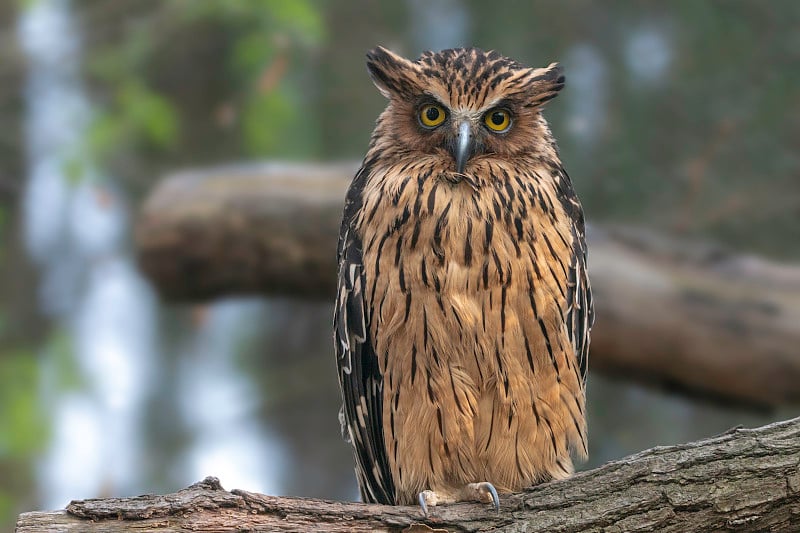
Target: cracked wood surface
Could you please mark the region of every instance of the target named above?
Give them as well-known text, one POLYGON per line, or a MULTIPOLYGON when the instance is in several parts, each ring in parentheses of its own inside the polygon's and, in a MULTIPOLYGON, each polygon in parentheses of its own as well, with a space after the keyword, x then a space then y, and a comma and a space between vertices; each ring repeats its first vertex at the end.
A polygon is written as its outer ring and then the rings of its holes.
MULTIPOLYGON (((635 229, 592 225, 588 230, 589 273, 594 292, 597 322, 592 332, 591 368, 668 386, 713 398, 759 406, 780 406, 800 401, 800 269, 753 257, 727 253, 714 247, 672 239, 635 229)), ((175 301, 199 301, 230 294, 292 295, 333 301, 336 274, 335 251, 345 191, 357 165, 353 163, 332 164, 265 164, 183 172, 164 179, 152 192, 143 207, 135 229, 139 264, 164 298, 175 301)))
POLYGON ((682 533, 721 531, 752 532, 791 532, 800 531, 800 418, 753 429, 735 429, 716 437, 682 445, 653 448, 561 481, 544 484, 517 494, 502 496, 500 513, 478 504, 456 504, 435 508, 429 518, 423 518, 417 508, 348 503, 302 498, 268 496, 239 490, 225 491, 215 478, 208 478, 175 494, 73 501, 64 511, 23 513, 17 523, 17 533, 150 531, 157 532, 214 531, 310 531, 399 532, 403 531, 604 532, 650 531, 682 533))

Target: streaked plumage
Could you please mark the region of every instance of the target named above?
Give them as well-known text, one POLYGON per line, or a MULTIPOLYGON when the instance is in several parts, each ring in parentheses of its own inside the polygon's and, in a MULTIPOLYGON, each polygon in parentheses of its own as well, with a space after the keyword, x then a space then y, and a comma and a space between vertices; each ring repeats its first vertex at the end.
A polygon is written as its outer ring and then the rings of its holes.
POLYGON ((414 63, 379 47, 368 54, 368 68, 377 87, 390 101, 380 116, 364 160, 348 191, 338 247, 339 271, 334 327, 345 427, 355 451, 357 476, 365 502, 412 504, 420 492, 432 490, 444 501, 462 500, 466 484, 489 481, 501 492, 515 491, 544 480, 566 477, 573 472, 570 450, 585 458, 587 451, 584 398, 589 336, 593 315, 586 265, 583 213, 540 109, 564 86, 559 65, 531 70, 494 52, 466 49, 426 52, 414 63), (512 121, 506 132, 491 132, 490 119, 503 126, 498 110, 507 111, 512 121), (442 124, 429 128, 422 123, 443 120, 438 111, 420 115, 424 105, 432 105, 446 113, 442 124), (457 155, 465 139, 463 156, 463 172, 458 172, 457 155))

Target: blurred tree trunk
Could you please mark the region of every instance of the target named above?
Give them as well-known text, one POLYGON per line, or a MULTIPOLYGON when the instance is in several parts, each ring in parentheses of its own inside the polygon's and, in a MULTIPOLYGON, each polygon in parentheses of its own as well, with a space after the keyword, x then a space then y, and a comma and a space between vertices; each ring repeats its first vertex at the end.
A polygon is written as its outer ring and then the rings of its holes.
POLYGON ((736 429, 720 436, 693 443, 652 449, 577 475, 565 481, 547 483, 517 494, 502 496, 500 513, 494 513, 488 505, 458 504, 434 508, 428 518, 422 517, 419 508, 347 503, 300 498, 273 497, 237 490, 226 492, 215 478, 209 478, 177 493, 164 496, 146 496, 72 501, 66 511, 25 513, 18 518, 16 533, 37 533, 47 531, 67 531, 106 532, 137 530, 158 531, 310 531, 483 531, 492 530, 538 532, 571 531, 654 531, 683 533, 734 530, 742 532, 797 531, 800 526, 800 418, 751 430, 736 429))
MULTIPOLYGON (((592 332, 591 367, 716 397, 754 405, 775 406, 800 401, 800 270, 753 257, 728 254, 711 246, 679 241, 629 228, 591 226, 589 230, 589 274, 595 294, 598 321, 592 332)), ((146 201, 136 228, 136 242, 141 266, 165 298, 175 301, 197 301, 235 293, 249 293, 333 299, 336 272, 335 251, 345 190, 355 170, 354 163, 327 165, 266 165, 182 173, 163 180, 146 201)))

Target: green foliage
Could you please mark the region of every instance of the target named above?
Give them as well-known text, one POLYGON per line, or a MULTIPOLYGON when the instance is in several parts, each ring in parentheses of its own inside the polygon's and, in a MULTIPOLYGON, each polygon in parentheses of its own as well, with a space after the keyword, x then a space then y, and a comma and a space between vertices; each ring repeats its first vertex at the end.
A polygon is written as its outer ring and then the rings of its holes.
POLYGON ((236 24, 244 22, 250 27, 270 33, 277 31, 291 35, 293 38, 302 40, 305 45, 314 44, 324 36, 324 23, 321 14, 319 1, 303 0, 284 1, 280 0, 197 0, 183 5, 184 13, 188 18, 217 18, 236 24))
POLYGON ((27 351, 0 353, 0 530, 10 530, 25 494, 31 492, 33 465, 37 455, 43 448, 47 441, 47 430, 45 414, 39 398, 38 362, 32 353, 27 351))
POLYGON ((42 0, 16 0, 16 7, 21 10, 24 9, 29 9, 30 7, 42 0))
POLYGON ((0 487, 0 527, 6 526, 10 529, 15 524, 15 500, 16 502, 15 494, 11 491, 7 491, 0 487))
POLYGON ((172 106, 158 95, 149 91, 142 87, 133 84, 120 88, 119 95, 109 106, 96 109, 89 125, 85 130, 82 143, 64 160, 62 171, 70 184, 74 185, 83 180, 98 177, 97 173, 89 174, 92 168, 107 168, 111 160, 120 153, 137 146, 146 146, 158 148, 168 148, 173 145, 177 135, 178 126, 172 106))
POLYGON ((29 351, 0 355, 0 458, 9 457, 29 458, 41 449, 46 440, 46 430, 45 419, 38 395, 38 371, 36 359, 29 351))
POLYGON ((324 32, 324 25, 320 10, 321 2, 310 0, 297 0, 290 2, 279 0, 199 0, 186 7, 188 13, 203 17, 224 17, 230 20, 253 21, 264 29, 279 29, 295 33, 302 38, 316 39, 321 37, 324 32))
POLYGON ((80 390, 86 388, 86 383, 77 366, 73 346, 73 339, 66 329, 56 329, 49 335, 45 349, 47 360, 44 365, 51 374, 53 378, 50 383, 51 387, 60 392, 71 390, 80 390))
POLYGON ((99 153, 107 153, 125 141, 135 140, 155 148, 167 149, 174 145, 178 136, 179 125, 174 106, 164 97, 135 80, 130 80, 120 86, 115 99, 113 111, 99 114, 89 130, 89 144, 99 153))
POLYGON ((244 137, 248 151, 252 154, 266 153, 284 143, 285 136, 284 131, 293 127, 297 119, 297 114, 294 108, 285 104, 286 96, 277 91, 265 94, 255 94, 247 103, 243 115, 244 137))
POLYGON ((276 155, 282 157, 307 157, 314 152, 312 117, 303 116, 304 104, 299 96, 300 84, 291 78, 293 64, 287 66, 293 49, 310 47, 318 43, 324 36, 324 23, 316 2, 306 1, 285 2, 272 0, 244 2, 240 0, 197 1, 187 13, 190 17, 221 19, 238 30, 230 46, 227 67, 240 95, 241 130, 244 154, 251 156, 276 155), (271 79, 263 84, 265 78, 271 79))
POLYGON ((276 155, 280 157, 307 157, 314 147, 313 118, 303 114, 299 106, 296 102, 297 98, 287 88, 283 87, 277 90, 264 94, 256 94, 249 99, 243 112, 243 128, 245 145, 247 153, 252 156, 265 155, 276 155))
MULTIPOLYGON (((88 58, 88 71, 100 87, 103 101, 87 134, 82 159, 107 167, 118 161, 141 160, 144 153, 152 160, 154 156, 185 153, 192 156, 207 150, 207 146, 193 146, 197 142, 208 144, 209 134, 233 144, 225 158, 248 156, 308 157, 316 151, 314 121, 306 116, 303 87, 300 81, 304 55, 324 38, 324 22, 318 2, 309 0, 287 2, 272 0, 198 0, 157 4, 146 15, 127 24, 120 36, 104 47, 92 50, 88 58), (226 109, 236 135, 232 138, 215 123, 215 109, 197 109, 194 100, 226 109), (180 75, 187 64, 204 72, 198 78, 187 79, 180 75), (210 52, 212 60, 198 65, 199 57, 204 61, 210 52)), ((75 164, 69 174, 83 176, 85 169, 75 164)))

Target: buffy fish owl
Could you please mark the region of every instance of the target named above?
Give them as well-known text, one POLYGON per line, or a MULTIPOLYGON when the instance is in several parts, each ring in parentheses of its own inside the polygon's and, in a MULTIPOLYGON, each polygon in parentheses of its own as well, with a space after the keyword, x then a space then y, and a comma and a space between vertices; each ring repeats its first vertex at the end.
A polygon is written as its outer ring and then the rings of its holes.
POLYGON ((343 403, 342 423, 354 450, 357 477, 363 501, 400 505, 419 503, 425 512, 435 504, 471 500, 499 504, 498 493, 513 492, 543 481, 568 477, 573 471, 572 454, 586 458, 585 388, 590 327, 593 321, 592 297, 587 277, 583 213, 541 108, 565 86, 562 71, 556 62, 544 68, 528 68, 497 53, 472 48, 427 52, 413 62, 380 47, 367 54, 367 68, 376 87, 389 100, 375 127, 366 155, 347 193, 338 246, 338 289, 334 320, 335 345, 343 403))

